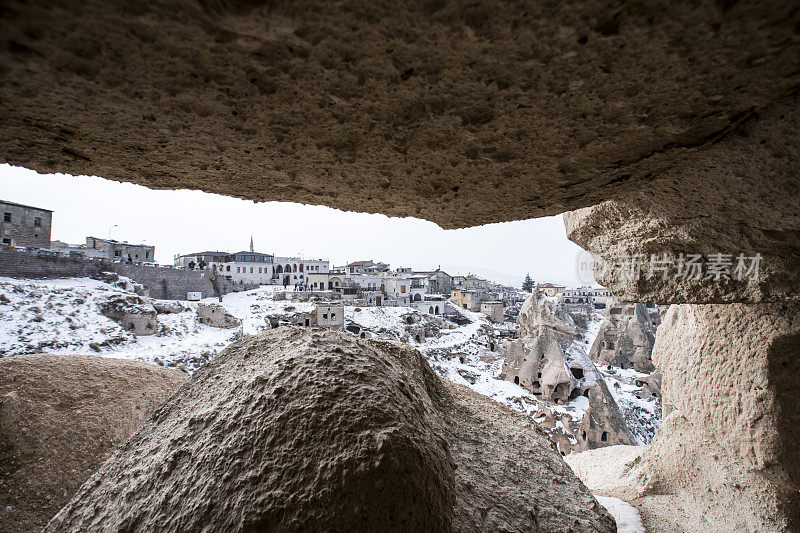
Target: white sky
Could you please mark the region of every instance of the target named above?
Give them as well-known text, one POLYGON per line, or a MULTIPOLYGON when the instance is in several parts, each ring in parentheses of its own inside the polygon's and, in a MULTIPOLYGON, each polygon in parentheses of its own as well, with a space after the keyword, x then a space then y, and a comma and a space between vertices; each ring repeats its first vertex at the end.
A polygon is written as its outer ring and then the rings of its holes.
POLYGON ((43 175, 24 168, 0 164, 0 199, 53 210, 52 239, 82 244, 88 235, 114 239, 155 245, 157 262, 171 265, 175 254, 209 250, 232 251, 248 250, 251 234, 257 251, 283 256, 300 256, 329 259, 334 266, 361 259, 381 260, 393 266, 434 269, 439 265, 450 274, 474 273, 494 280, 519 286, 527 272, 536 281, 560 282, 570 287, 579 285, 576 268, 580 247, 567 240, 561 216, 487 225, 467 229, 445 230, 433 223, 415 218, 392 218, 381 215, 340 211, 328 207, 278 202, 258 203, 190 190, 163 191, 93 177, 58 174, 43 175))

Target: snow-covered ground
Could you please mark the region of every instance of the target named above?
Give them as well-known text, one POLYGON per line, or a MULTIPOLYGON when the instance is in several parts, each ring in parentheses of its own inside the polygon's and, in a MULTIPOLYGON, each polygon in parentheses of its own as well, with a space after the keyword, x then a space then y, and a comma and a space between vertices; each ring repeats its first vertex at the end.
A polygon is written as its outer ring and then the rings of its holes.
MULTIPOLYGON (((267 330, 270 319, 286 322, 314 309, 315 303, 280 299, 284 292, 268 286, 224 296, 222 304, 229 313, 242 320, 241 329, 222 329, 201 324, 195 314, 197 302, 181 302, 184 312, 158 315, 159 330, 153 335, 134 335, 100 312, 101 304, 111 296, 133 294, 123 288, 89 278, 54 280, 23 280, 0 278, 0 356, 42 352, 65 354, 97 353, 102 356, 129 358, 193 371, 237 338, 267 330)), ((511 382, 498 379, 502 366, 502 358, 496 350, 500 333, 515 330, 515 323, 491 324, 482 313, 458 310, 470 322, 460 325, 404 307, 364 307, 346 306, 345 311, 346 326, 355 325, 375 336, 408 342, 420 350, 438 374, 534 417, 543 402, 521 387, 511 382), (421 330, 434 333, 420 341, 412 333, 421 330)), ((627 384, 636 377, 632 370, 602 369, 602 375, 641 443, 655 430, 646 424, 657 424, 656 402, 636 398, 636 387, 627 384), (656 422, 640 422, 648 417, 656 422)), ((595 311, 588 317, 586 333, 567 349, 568 358, 585 362, 603 319, 603 312, 595 311)), ((566 414, 578 422, 588 407, 588 399, 580 396, 564 404, 547 406, 556 414, 566 414)), ((587 375, 584 379, 594 381, 598 375, 587 375)), ((217 298, 208 298, 204 303, 217 303, 217 298)))
POLYGON ((642 523, 639 512, 630 504, 618 498, 594 495, 598 501, 615 519, 617 526, 617 533, 645 533, 645 529, 642 523))

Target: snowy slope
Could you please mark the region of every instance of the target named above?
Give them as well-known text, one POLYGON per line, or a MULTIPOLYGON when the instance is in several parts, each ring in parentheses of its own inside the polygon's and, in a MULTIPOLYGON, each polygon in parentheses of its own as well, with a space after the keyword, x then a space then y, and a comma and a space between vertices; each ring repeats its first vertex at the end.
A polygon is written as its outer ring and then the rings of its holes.
MULTIPOLYGON (((284 290, 266 287, 225 295, 222 304, 228 312, 242 320, 241 329, 219 329, 199 323, 195 314, 198 303, 182 302, 184 312, 158 315, 157 335, 136 336, 100 313, 99 306, 113 295, 131 295, 124 288, 91 279, 44 280, 37 281, 0 278, 0 356, 42 352, 69 354, 97 353, 104 356, 129 358, 192 371, 239 337, 267 330, 269 318, 290 322, 289 318, 313 311, 315 303, 282 299, 284 290)), ((491 324, 482 313, 459 310, 470 322, 459 325, 404 307, 363 307, 345 306, 346 325, 356 325, 378 336, 407 342, 420 350, 438 374, 534 417, 543 404, 532 394, 511 382, 498 379, 503 361, 495 349, 500 332, 515 331, 516 323, 491 324), (408 332, 415 327, 436 333, 419 342, 408 332)), ((659 423, 660 404, 654 399, 641 400, 636 397, 637 387, 630 384, 637 378, 632 370, 602 369, 600 374, 586 376, 587 383, 603 376, 639 443, 648 442, 659 423)), ((596 311, 588 318, 586 334, 567 348, 568 359, 578 361, 588 368, 588 351, 599 331, 603 318, 602 312, 596 311)), ((581 396, 565 404, 547 406, 556 415, 565 414, 578 422, 588 407, 588 400, 581 396)), ((216 303, 218 299, 208 298, 205 303, 216 303)))

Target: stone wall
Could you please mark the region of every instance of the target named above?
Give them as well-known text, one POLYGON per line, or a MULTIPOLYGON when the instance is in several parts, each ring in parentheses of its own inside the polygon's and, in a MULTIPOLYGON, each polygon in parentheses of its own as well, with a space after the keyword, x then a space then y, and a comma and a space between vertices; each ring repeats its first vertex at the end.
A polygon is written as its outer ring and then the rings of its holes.
MULTIPOLYGON (((154 298, 176 300, 185 300, 188 292, 201 292, 204 298, 215 296, 215 291, 210 281, 206 279, 203 272, 137 265, 129 265, 105 261, 89 260, 26 252, 0 250, 0 276, 16 278, 45 279, 77 277, 94 277, 105 271, 111 271, 129 278, 147 288, 147 295, 154 298)), ((249 286, 238 286, 223 278, 219 278, 220 291, 224 294, 250 288, 249 286)))

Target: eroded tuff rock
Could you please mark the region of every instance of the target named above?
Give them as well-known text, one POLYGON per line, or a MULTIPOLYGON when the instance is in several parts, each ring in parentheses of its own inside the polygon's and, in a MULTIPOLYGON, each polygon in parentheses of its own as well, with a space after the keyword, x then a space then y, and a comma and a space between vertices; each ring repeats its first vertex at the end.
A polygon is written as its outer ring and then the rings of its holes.
MULTIPOLYGON (((598 281, 626 300, 659 303, 751 303, 796 300, 800 291, 800 175, 800 109, 795 96, 760 112, 721 142, 711 145, 679 162, 659 170, 660 179, 649 187, 628 193, 615 200, 564 215, 568 238, 604 260, 606 268, 595 271, 598 281), (681 253, 687 261, 691 253, 704 256, 701 276, 694 276, 691 268, 677 269, 681 253), (746 258, 760 256, 758 277, 744 270, 737 276, 738 257, 741 253, 746 258), (717 279, 708 266, 715 261, 715 254, 724 254, 730 279, 717 279), (670 264, 667 272, 661 270, 665 253, 670 264)), ((744 260, 745 269, 753 264, 752 260, 744 260)))
POLYGON ((233 531, 274 530, 422 530, 427 531, 544 530, 614 531, 614 523, 562 461, 545 435, 527 418, 462 387, 440 381, 415 349, 388 341, 363 341, 344 334, 315 328, 279 328, 235 343, 195 374, 179 396, 168 401, 81 489, 45 530, 60 531, 111 529, 169 531, 203 529, 233 531))
POLYGON ((645 481, 646 493, 674 494, 696 515, 694 519, 712 531, 795 531, 800 529, 800 449, 796 435, 800 420, 798 376, 800 372, 800 307, 796 304, 671 305, 659 330, 653 355, 655 364, 664 372, 662 388, 665 419, 650 447, 644 452, 638 473, 645 481))
MULTIPOLYGON (((650 373, 655 370, 652 361, 652 351, 656 336, 657 325, 645 304, 616 302, 609 307, 607 316, 599 331, 589 354, 592 361, 597 365, 611 365, 625 369, 632 368, 638 372, 650 373)), ((660 316, 655 312, 656 321, 660 321, 660 316)))
POLYGON ((500 377, 518 384, 544 399, 558 403, 573 399, 587 391, 597 378, 596 370, 589 360, 585 361, 566 352, 577 332, 568 314, 562 308, 559 316, 554 303, 540 291, 529 296, 520 309, 518 317, 519 328, 518 332, 519 338, 505 342, 500 346, 500 351, 505 357, 500 377))
POLYGON ((125 441, 158 406, 187 380, 186 375, 175 370, 133 361, 92 356, 27 355, 0 359, 0 530, 15 533, 38 532, 108 457, 116 447, 125 441))
POLYGON ((603 379, 597 379, 588 392, 589 402, 589 407, 580 423, 576 425, 578 431, 573 431, 578 442, 571 447, 572 451, 579 452, 606 446, 617 445, 633 445, 635 442, 618 406, 603 379))
MULTIPOLYGON (((6 5, 3 10, 3 44, 0 54, 0 108, 3 121, 0 160, 46 172, 96 175, 161 188, 193 188, 252 199, 322 203, 342 209, 421 217, 451 227, 526 218, 589 206, 634 190, 644 190, 668 168, 681 166, 680 185, 689 188, 702 173, 713 183, 725 177, 732 132, 745 122, 761 122, 761 111, 793 94, 800 78, 797 26, 800 16, 791 1, 664 3, 660 2, 615 4, 607 2, 530 3, 435 1, 335 3, 320 0, 268 2, 169 0, 165 2, 88 1, 77 4, 41 0, 6 5)), ((796 142, 764 146, 767 162, 796 161, 796 142)), ((762 138, 740 138, 753 156, 762 138)))

